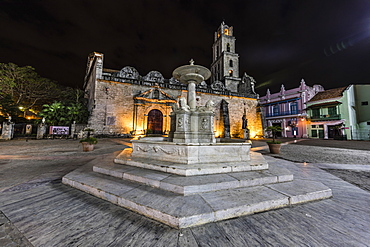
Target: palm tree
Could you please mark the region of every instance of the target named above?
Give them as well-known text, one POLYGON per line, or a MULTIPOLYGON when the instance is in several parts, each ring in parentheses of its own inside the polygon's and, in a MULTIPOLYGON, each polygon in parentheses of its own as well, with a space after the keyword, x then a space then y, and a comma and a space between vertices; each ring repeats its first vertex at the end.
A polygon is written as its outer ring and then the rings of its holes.
POLYGON ((277 132, 281 132, 281 130, 282 130, 280 126, 269 126, 265 129, 268 131, 272 131, 273 141, 269 143, 278 144, 282 143, 278 141, 275 141, 276 136, 277 132))

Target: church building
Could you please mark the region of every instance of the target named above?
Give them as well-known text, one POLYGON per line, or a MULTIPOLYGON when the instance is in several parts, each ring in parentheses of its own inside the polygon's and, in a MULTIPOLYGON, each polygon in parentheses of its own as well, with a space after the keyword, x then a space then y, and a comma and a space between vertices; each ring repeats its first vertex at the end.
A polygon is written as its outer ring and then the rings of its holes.
MULTIPOLYGON (((137 135, 150 134, 168 134, 170 127, 170 115, 173 104, 177 104, 179 98, 187 95, 187 85, 181 83, 172 77, 167 79, 158 71, 152 71, 142 77, 135 68, 128 66, 124 67, 120 70, 116 70, 104 68, 104 54, 96 52, 89 54, 84 85, 84 89, 88 100, 88 107, 90 114, 88 126, 95 130, 95 134, 104 134, 108 135, 121 134, 137 135)), ((211 98, 215 105, 214 129, 216 137, 227 137, 244 138, 243 127, 248 127, 251 138, 262 135, 262 127, 261 114, 258 107, 258 96, 254 90, 255 80, 244 72, 243 78, 239 78, 239 56, 236 52, 235 45, 235 38, 233 34, 233 28, 222 22, 214 36, 213 53, 213 59, 210 70, 212 74, 209 82, 204 81, 196 87, 196 96, 197 106, 205 105, 211 98)))

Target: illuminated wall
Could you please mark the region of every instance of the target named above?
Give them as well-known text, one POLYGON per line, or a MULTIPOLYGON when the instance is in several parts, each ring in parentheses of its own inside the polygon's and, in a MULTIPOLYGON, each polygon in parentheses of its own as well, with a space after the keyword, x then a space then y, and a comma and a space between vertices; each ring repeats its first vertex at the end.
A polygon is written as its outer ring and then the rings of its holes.
MULTIPOLYGON (((159 100, 147 100, 135 101, 135 96, 139 95, 145 91, 153 89, 153 87, 129 84, 104 80, 97 80, 95 95, 95 102, 89 121, 89 126, 94 129, 96 134, 142 134, 147 130, 148 122, 148 114, 151 110, 156 109, 161 111, 163 115, 163 132, 168 133, 170 126, 171 101, 167 102, 159 100)), ((257 100, 248 98, 232 96, 224 96, 197 92, 197 106, 205 105, 208 100, 212 100, 215 104, 215 134, 218 138, 222 133, 223 129, 220 123, 220 105, 222 99, 226 100, 229 104, 230 133, 232 137, 243 138, 242 121, 242 117, 245 109, 248 121, 248 127, 252 138, 257 135, 262 135, 262 124, 260 115, 257 111, 257 100)), ((175 100, 182 96, 186 97, 187 90, 175 90, 158 88, 163 92, 175 100)))

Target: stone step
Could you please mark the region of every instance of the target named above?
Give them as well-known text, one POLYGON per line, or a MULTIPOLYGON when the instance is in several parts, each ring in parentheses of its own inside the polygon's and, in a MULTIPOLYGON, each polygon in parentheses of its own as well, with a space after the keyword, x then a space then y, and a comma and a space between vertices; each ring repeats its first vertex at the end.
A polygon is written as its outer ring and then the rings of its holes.
POLYGON ((115 158, 114 162, 120 164, 132 166, 153 170, 174 174, 185 176, 193 176, 200 175, 215 174, 235 172, 254 171, 265 170, 269 168, 268 164, 260 153, 250 152, 250 158, 252 159, 242 162, 218 163, 194 164, 182 164, 174 162, 153 160, 150 157, 146 158, 131 157, 132 148, 126 148, 115 158))
POLYGON ((185 196, 156 188, 132 182, 93 172, 91 166, 86 165, 64 176, 62 182, 66 184, 123 207, 136 212, 173 227, 178 228, 184 228, 208 223, 269 210, 283 207, 299 203, 332 197, 331 189, 320 183, 306 180, 298 180, 270 185, 231 189, 225 190, 201 193, 185 196))
POLYGON ((230 189, 263 185, 291 181, 293 180, 293 176, 287 169, 273 166, 268 170, 242 172, 238 172, 221 174, 216 174, 193 176, 189 177, 141 168, 117 164, 108 163, 93 166, 93 171, 119 178, 141 183, 146 185, 184 195, 221 190, 230 189))

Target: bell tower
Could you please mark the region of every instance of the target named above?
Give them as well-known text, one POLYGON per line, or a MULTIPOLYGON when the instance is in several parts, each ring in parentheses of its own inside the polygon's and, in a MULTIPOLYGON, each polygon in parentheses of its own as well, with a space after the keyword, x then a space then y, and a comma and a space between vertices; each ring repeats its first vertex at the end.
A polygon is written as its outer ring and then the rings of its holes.
POLYGON ((214 38, 213 51, 213 61, 211 66, 211 70, 212 74, 211 81, 212 83, 218 81, 223 82, 226 88, 232 92, 238 92, 238 85, 241 80, 239 77, 239 55, 235 51, 235 38, 233 35, 233 26, 229 27, 223 21, 215 34, 214 38))

